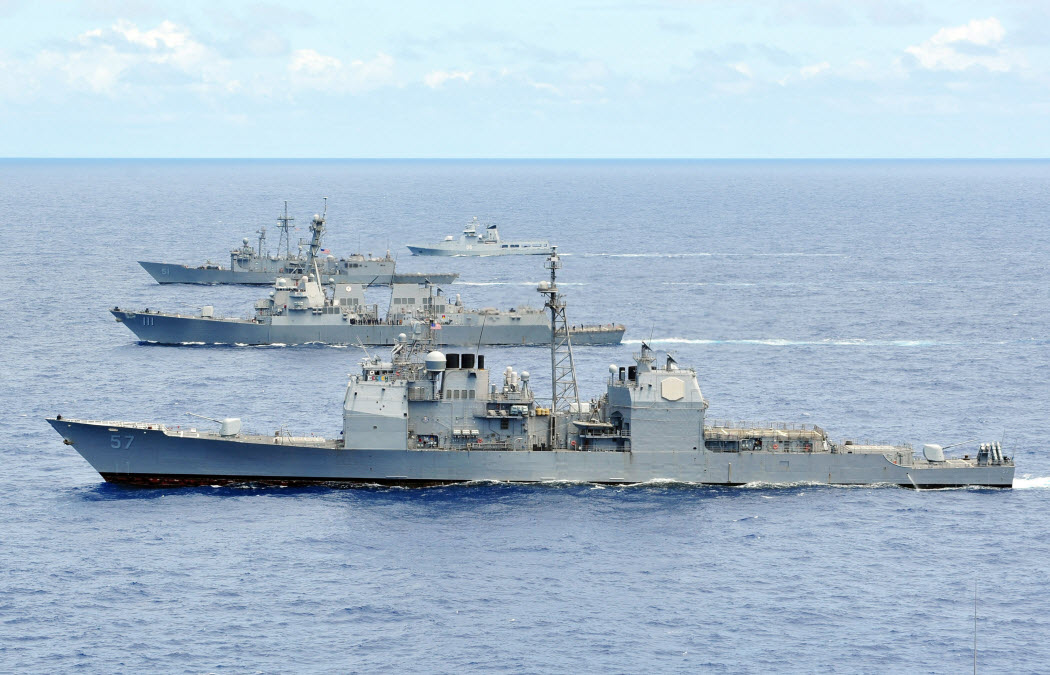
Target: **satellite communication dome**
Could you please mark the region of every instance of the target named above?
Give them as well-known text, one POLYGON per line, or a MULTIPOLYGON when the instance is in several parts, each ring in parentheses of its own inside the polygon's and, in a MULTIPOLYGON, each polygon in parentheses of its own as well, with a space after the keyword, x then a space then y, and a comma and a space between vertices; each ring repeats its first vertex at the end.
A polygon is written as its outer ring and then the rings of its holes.
POLYGON ((618 366, 615 364, 610 364, 609 367, 609 372, 614 375, 618 373, 618 366))
POLYGON ((441 352, 436 350, 428 353, 425 358, 425 367, 427 371, 434 372, 444 371, 446 367, 446 356, 441 352))
POLYGON ((524 382, 528 382, 530 377, 530 375, 528 371, 522 371, 520 375, 522 381, 524 382))

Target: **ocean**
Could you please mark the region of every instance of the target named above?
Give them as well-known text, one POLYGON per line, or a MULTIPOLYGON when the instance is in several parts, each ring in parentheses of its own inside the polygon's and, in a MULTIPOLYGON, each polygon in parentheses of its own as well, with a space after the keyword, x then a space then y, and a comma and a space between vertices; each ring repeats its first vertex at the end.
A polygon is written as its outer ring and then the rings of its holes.
MULTIPOLYGON (((968 672, 973 666, 975 591, 979 672, 1045 672, 1049 662, 1050 461, 1044 448, 1050 393, 1050 161, 628 161, 0 160, 0 220, 6 249, 1 331, 4 488, 0 502, 0 672, 216 672, 968 672), (623 346, 576 349, 581 396, 600 394, 610 364, 627 364, 643 339, 696 370, 713 419, 816 422, 836 439, 945 444, 998 440, 1018 464, 1014 490, 962 489, 918 492, 894 487, 758 486, 723 488, 665 483, 630 486, 476 484, 424 489, 239 487, 139 489, 108 485, 42 419, 49 415, 203 425, 186 413, 242 417, 249 431, 338 434, 343 388, 364 352, 352 347, 143 346, 105 311, 111 306, 246 314, 265 287, 159 286, 136 261, 229 262, 228 251, 265 224, 276 244, 276 219, 286 199, 302 233, 328 196, 326 247, 335 254, 392 252, 401 271, 457 271, 462 277, 447 290, 474 306, 539 305, 535 284, 546 276, 542 257, 453 259, 411 257, 404 245, 456 235, 473 215, 499 225, 504 238, 550 238, 565 255, 562 273, 570 322, 622 322, 628 327, 623 346)), ((487 349, 488 366, 531 371, 537 396, 549 396, 549 353, 540 347, 487 349)))

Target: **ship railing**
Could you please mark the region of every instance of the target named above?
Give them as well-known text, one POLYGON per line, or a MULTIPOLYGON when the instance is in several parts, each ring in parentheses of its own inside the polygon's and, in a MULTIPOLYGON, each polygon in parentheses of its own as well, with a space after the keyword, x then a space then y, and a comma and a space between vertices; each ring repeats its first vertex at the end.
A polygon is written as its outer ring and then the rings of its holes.
POLYGON ((611 429, 595 428, 584 428, 577 432, 581 438, 606 439, 627 439, 631 438, 631 429, 620 428, 612 427, 611 429))
POLYGON ((145 430, 157 430, 164 431, 168 428, 164 425, 159 423, 133 422, 114 420, 88 420, 63 417, 60 421, 64 421, 76 423, 84 423, 102 426, 131 428, 145 430))
POLYGON ((705 420, 705 427, 715 429, 759 431, 814 432, 823 435, 825 430, 815 424, 772 422, 760 422, 741 420, 705 420))
POLYGON ((570 327, 570 333, 580 333, 599 332, 617 330, 625 330, 625 326, 621 324, 608 323, 610 324, 576 324, 570 327))
POLYGON ((511 443, 507 441, 488 441, 480 443, 467 443, 464 449, 470 451, 508 451, 514 449, 511 443))

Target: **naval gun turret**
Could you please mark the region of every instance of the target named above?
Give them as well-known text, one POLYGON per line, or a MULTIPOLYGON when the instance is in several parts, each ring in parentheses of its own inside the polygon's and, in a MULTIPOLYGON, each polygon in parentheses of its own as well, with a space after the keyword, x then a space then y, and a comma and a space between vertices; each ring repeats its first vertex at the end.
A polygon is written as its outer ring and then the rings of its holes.
POLYGON ((240 432, 242 427, 242 422, 240 418, 230 418, 230 417, 219 419, 209 417, 190 412, 187 412, 188 415, 220 424, 218 435, 225 438, 237 436, 240 432))

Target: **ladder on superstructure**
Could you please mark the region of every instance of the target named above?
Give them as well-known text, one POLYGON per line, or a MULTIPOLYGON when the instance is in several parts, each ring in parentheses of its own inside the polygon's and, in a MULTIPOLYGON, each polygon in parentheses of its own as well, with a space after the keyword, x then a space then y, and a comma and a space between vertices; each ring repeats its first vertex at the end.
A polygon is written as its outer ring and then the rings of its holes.
POLYGON ((566 316, 565 303, 558 291, 556 283, 556 272, 562 267, 555 245, 545 263, 545 268, 550 270, 550 280, 549 285, 541 283, 538 290, 546 296, 545 307, 550 310, 551 320, 551 363, 552 385, 551 420, 549 435, 550 448, 554 450, 557 439, 557 418, 571 412, 574 403, 576 411, 580 410, 580 403, 568 322, 566 316))

